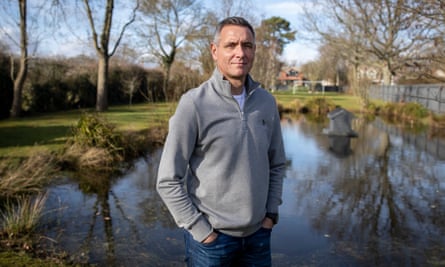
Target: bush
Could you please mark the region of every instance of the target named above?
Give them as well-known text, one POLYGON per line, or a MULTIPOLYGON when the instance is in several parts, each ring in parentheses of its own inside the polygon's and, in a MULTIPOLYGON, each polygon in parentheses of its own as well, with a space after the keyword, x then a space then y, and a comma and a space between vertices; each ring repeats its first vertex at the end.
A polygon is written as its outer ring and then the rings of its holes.
POLYGON ((96 93, 96 88, 95 84, 91 83, 90 79, 89 74, 83 73, 85 74, 80 74, 75 76, 69 77, 66 82, 68 87, 66 95, 66 101, 69 108, 85 108, 94 107, 96 98, 95 91, 96 93))
POLYGON ((409 102, 411 103, 402 104, 401 108, 401 112, 405 118, 410 119, 419 119, 424 118, 429 115, 427 114, 429 113, 427 109, 421 105, 417 103, 415 103, 409 102))
POLYGON ((114 163, 121 162, 125 159, 124 141, 121 134, 115 130, 115 126, 110 123, 102 116, 95 114, 86 114, 82 115, 77 124, 72 130, 72 137, 68 140, 68 145, 64 152, 62 163, 66 164, 71 168, 80 170, 83 169, 91 169, 107 171, 114 171, 118 166, 114 163))
POLYGON ((309 99, 306 103, 305 103, 303 108, 304 108, 310 113, 313 115, 319 116, 323 116, 330 112, 331 110, 335 109, 336 106, 332 101, 322 97, 317 97, 309 99))
POLYGON ((381 110, 381 114, 393 119, 412 120, 418 120, 427 117, 429 113, 427 109, 420 104, 416 103, 408 102, 410 103, 388 103, 383 106, 381 110))
POLYGON ((103 148, 109 151, 113 154, 119 154, 123 151, 122 144, 123 142, 121 134, 115 131, 115 126, 110 123, 103 117, 96 113, 92 114, 86 114, 82 115, 73 131, 73 139, 74 143, 83 147, 94 147, 103 148))
POLYGON ((376 104, 371 102, 370 101, 366 107, 366 112, 370 114, 377 115, 378 115, 380 111, 380 107, 376 104))
POLYGON ((395 103, 386 103, 381 109, 381 113, 386 116, 391 118, 393 117, 397 117, 398 115, 398 111, 397 104, 395 103))
POLYGON ((8 55, 2 51, 0 53, 0 119, 9 117, 12 104, 13 94, 13 82, 10 75, 10 60, 8 55))

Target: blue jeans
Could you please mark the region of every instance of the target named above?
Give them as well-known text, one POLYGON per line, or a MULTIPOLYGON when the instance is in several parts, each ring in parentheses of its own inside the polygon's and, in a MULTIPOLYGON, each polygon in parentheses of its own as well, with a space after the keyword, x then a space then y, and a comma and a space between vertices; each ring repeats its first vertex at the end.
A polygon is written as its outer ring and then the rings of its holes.
POLYGON ((250 236, 244 237, 234 237, 218 232, 218 237, 212 243, 204 244, 193 239, 192 235, 187 231, 185 231, 186 262, 188 267, 192 267, 241 266, 264 266, 262 267, 271 266, 271 254, 270 245, 271 229, 261 228, 250 236))

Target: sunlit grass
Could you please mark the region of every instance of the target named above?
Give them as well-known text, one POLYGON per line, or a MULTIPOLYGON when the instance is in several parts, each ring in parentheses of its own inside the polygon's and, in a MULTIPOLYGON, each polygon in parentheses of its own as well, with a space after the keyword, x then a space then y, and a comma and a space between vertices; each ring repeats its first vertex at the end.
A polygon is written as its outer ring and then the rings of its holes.
POLYGON ((104 114, 110 122, 115 124, 119 130, 127 131, 125 130, 137 131, 147 129, 152 127, 161 126, 165 124, 173 113, 176 107, 176 103, 159 103, 155 104, 141 104, 130 106, 118 106, 112 107, 106 112, 104 114))
MULTIPOLYGON (((87 110, 77 110, 53 113, 17 119, 11 119, 0 121, 0 158, 11 157, 19 158, 28 156, 36 151, 46 150, 57 151, 64 147, 70 135, 73 126, 77 123, 79 119, 85 112, 94 113, 93 109, 87 110)), ((126 105, 114 106, 110 107, 108 111, 101 113, 111 123, 115 124, 117 130, 128 133, 141 133, 153 128, 166 128, 168 124, 168 120, 175 111, 177 103, 145 103, 130 106, 126 105)), ((278 91, 272 92, 279 104, 286 109, 295 110, 311 100, 319 98, 326 98, 336 106, 340 106, 354 113, 358 114, 364 110, 359 97, 347 93, 327 92, 311 92, 300 90, 294 93, 291 91, 278 91)), ((373 100, 374 106, 379 107, 385 104, 383 101, 373 100)))
POLYGON ((352 112, 358 112, 363 108, 360 104, 359 97, 344 93, 330 92, 324 92, 326 93, 319 92, 315 92, 311 93, 307 91, 296 91, 295 94, 291 91, 277 91, 273 93, 279 103, 286 107, 289 107, 289 105, 293 105, 296 100, 300 103, 304 103, 310 101, 314 99, 323 98, 329 99, 330 102, 334 103, 334 105, 340 106, 352 112))
MULTIPOLYGON (((53 113, 17 119, 11 119, 0 121, 0 158, 11 157, 27 157, 34 152, 44 150, 57 151, 64 147, 70 135, 72 127, 76 124, 82 115, 86 113, 94 113, 94 110, 77 110, 53 113)), ((103 116, 107 118, 111 123, 115 124, 117 129, 121 131, 139 131, 155 127, 165 127, 169 118, 173 113, 176 105, 175 103, 149 103, 129 106, 127 105, 110 107, 108 111, 103 112, 103 116)))

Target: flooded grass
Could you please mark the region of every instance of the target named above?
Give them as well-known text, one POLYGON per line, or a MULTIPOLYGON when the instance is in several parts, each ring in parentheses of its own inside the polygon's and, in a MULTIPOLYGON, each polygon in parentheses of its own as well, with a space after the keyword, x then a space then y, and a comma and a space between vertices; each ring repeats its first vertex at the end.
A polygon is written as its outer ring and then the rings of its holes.
POLYGON ((55 163, 55 156, 50 153, 39 152, 31 155, 27 158, 18 160, 16 159, 5 159, 0 162, 0 198, 6 199, 9 198, 13 198, 17 196, 35 194, 41 192, 42 188, 50 183, 59 169, 55 163))

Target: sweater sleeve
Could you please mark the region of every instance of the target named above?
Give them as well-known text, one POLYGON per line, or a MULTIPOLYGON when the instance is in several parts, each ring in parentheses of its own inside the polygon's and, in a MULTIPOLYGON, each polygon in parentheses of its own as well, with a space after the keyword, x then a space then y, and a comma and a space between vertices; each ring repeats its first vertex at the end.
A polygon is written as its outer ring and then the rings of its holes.
POLYGON ((283 179, 285 175, 285 165, 286 161, 282 134, 279 114, 277 109, 275 113, 274 120, 274 124, 269 151, 270 175, 270 180, 268 196, 266 209, 268 213, 273 213, 278 214, 278 208, 282 201, 282 195, 283 179))
POLYGON ((202 241, 214 230, 206 218, 203 216, 192 202, 185 188, 185 178, 188 167, 190 157, 194 149, 198 131, 195 106, 190 96, 186 94, 181 97, 175 113, 170 119, 169 124, 169 132, 164 147, 158 171, 157 182, 157 191, 169 210, 178 226, 187 229, 197 241, 202 241))

